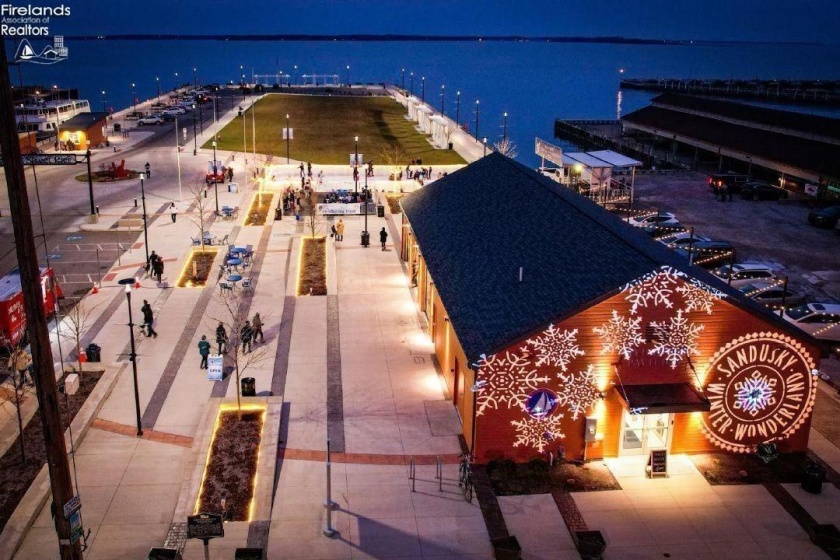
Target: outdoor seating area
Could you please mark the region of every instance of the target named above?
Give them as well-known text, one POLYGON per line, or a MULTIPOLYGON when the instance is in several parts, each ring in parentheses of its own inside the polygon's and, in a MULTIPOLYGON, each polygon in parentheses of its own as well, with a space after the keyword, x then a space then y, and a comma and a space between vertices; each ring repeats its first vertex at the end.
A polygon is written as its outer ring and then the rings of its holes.
POLYGON ((325 195, 324 203, 354 203, 359 202, 359 193, 346 189, 335 189, 325 195))
MULTIPOLYGON (((205 245, 223 245, 227 244, 229 235, 225 235, 222 237, 218 237, 214 235, 209 232, 205 232, 204 236, 203 241, 205 245)), ((201 237, 191 237, 191 244, 194 246, 199 246, 203 243, 201 237)))
POLYGON ((240 209, 239 206, 232 207, 228 206, 222 206, 218 214, 223 220, 230 220, 238 218, 240 209))

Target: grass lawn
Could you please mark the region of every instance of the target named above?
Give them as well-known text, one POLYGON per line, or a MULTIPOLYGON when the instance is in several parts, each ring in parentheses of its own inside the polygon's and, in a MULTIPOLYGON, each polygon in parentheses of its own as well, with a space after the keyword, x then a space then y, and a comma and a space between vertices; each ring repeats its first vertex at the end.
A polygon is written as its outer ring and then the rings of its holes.
MULTIPOLYGON (((320 164, 350 164, 350 156, 354 151, 354 137, 359 136, 359 153, 364 154, 364 160, 385 165, 380 151, 388 145, 397 145, 407 156, 406 164, 413 158, 422 160, 423 165, 460 164, 467 163, 454 151, 435 149, 423 135, 414 129, 414 123, 406 119, 405 108, 389 97, 354 97, 269 94, 255 105, 256 143, 257 152, 286 158, 286 141, 282 139, 282 130, 286 125, 285 115, 289 114, 294 136, 290 143, 290 159, 320 164)), ((237 118, 220 131, 219 149, 241 151, 243 146, 243 119, 237 118)), ((252 116, 245 112, 246 123, 247 149, 252 152, 252 116)), ((212 147, 209 141, 203 147, 212 147)))

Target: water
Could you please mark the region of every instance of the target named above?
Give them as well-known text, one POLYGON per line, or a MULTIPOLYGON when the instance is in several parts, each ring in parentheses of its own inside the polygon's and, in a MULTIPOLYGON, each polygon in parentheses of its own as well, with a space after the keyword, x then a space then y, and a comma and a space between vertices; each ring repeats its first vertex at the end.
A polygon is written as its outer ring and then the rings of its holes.
MULTIPOLYGON (((177 71, 179 83, 193 82, 193 67, 201 83, 239 81, 241 64, 245 74, 293 73, 296 63, 298 80, 303 73, 338 74, 344 83, 349 65, 351 82, 400 84, 400 69, 406 68, 405 86, 410 87, 409 72, 414 71, 414 94, 421 95, 421 76, 425 76, 425 100, 439 110, 441 85, 445 84, 445 112, 454 118, 456 91, 461 91, 459 121, 475 125, 475 100, 479 98, 479 135, 492 143, 502 136, 503 112, 508 111, 508 133, 517 146, 521 162, 535 167, 540 161, 533 153, 534 137, 552 140, 554 118, 615 119, 620 68, 627 77, 807 79, 840 79, 840 45, 818 46, 747 45, 727 46, 670 46, 519 42, 365 42, 103 41, 89 42, 68 40, 69 60, 50 66, 23 65, 23 83, 74 88, 97 110, 101 110, 101 91, 106 90, 106 106, 118 109, 131 105, 133 81, 140 99, 157 96, 158 77, 162 93, 173 88, 177 71)), ((627 90, 622 94, 622 115, 646 105, 653 94, 627 90)), ((840 111, 822 110, 823 114, 840 116, 840 111)))

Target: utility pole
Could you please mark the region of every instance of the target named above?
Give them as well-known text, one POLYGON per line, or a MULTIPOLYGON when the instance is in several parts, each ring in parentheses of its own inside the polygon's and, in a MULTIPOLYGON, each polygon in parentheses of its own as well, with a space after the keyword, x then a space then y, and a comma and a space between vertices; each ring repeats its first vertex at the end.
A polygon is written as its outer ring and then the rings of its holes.
POLYGON ((42 304, 41 283, 24 171, 16 129, 5 43, 0 40, 0 131, 0 144, 4 158, 4 171, 7 184, 14 236, 28 331, 31 343, 32 362, 44 440, 55 516, 54 521, 59 543, 59 551, 61 560, 82 560, 81 546, 78 540, 71 544, 70 520, 64 515, 63 506, 74 497, 68 458, 58 403, 52 352, 47 327, 47 321, 42 304))

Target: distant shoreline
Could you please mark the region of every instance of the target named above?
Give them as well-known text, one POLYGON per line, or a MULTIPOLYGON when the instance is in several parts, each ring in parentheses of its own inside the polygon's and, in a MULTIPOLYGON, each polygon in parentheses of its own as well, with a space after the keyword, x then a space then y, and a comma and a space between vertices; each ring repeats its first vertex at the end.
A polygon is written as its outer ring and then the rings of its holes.
POLYGON ((365 34, 341 35, 269 34, 224 35, 136 34, 111 34, 109 35, 65 35, 67 39, 88 41, 99 40, 150 40, 255 41, 298 42, 313 41, 358 42, 521 42, 627 44, 680 46, 723 46, 756 45, 814 46, 821 44, 816 42, 693 40, 645 39, 639 38, 606 36, 598 37, 550 36, 472 36, 387 35, 365 34))

